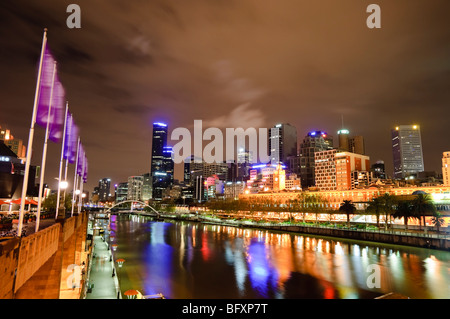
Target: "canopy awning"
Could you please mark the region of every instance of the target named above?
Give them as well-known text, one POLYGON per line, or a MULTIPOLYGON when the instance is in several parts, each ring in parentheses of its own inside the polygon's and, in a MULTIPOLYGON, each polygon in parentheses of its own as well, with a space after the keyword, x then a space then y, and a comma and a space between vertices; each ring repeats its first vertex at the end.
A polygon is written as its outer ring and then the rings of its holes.
POLYGON ((132 296, 139 295, 139 292, 137 290, 131 289, 132 290, 128 290, 124 292, 124 295, 127 296, 132 296))
MULTIPOLYGON (((35 201, 31 199, 26 199, 25 202, 26 205, 30 204, 35 205, 39 204, 36 202, 38 201, 35 201)), ((21 204, 21 200, 20 198, 12 201, 10 201, 14 204, 21 204)))

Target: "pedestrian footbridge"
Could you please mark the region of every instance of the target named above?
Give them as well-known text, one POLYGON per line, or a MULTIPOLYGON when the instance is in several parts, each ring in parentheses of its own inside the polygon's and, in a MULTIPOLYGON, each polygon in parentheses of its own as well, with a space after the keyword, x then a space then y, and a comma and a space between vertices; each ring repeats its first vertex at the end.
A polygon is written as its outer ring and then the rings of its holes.
POLYGON ((111 207, 110 207, 103 211, 97 213, 106 214, 111 214, 129 213, 131 212, 143 215, 150 216, 160 217, 160 212, 156 210, 156 209, 142 201, 130 200, 126 200, 115 204, 111 207), (133 209, 133 204, 139 204, 145 207, 147 207, 151 209, 151 211, 146 211, 133 209), (127 203, 131 203, 131 208, 127 208, 122 210, 116 209, 115 208, 122 205, 127 203))

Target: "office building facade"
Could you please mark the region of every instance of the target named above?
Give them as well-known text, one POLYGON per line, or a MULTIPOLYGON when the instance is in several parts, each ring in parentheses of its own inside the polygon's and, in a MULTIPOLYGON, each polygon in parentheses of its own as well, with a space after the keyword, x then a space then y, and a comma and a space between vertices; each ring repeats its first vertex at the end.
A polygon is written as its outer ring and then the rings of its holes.
POLYGON ((131 176, 128 178, 127 195, 127 200, 141 201, 142 199, 142 192, 143 180, 144 180, 143 176, 131 176))
POLYGON ((109 178, 104 178, 100 180, 99 179, 98 191, 99 201, 102 202, 107 201, 111 195, 111 179, 109 178))
POLYGON ((315 153, 315 185, 319 191, 348 190, 368 186, 371 181, 370 164, 370 160, 368 156, 349 152, 340 152, 334 149, 332 150, 324 151, 315 153))
POLYGON ((168 128, 166 123, 153 123, 152 150, 151 166, 152 188, 152 200, 162 200, 163 196, 163 190, 171 186, 173 182, 174 164, 172 158, 172 148, 167 145, 168 128))
POLYGON ((345 129, 342 129, 338 131, 338 137, 339 145, 338 147, 339 151, 351 152, 354 153, 364 155, 365 153, 365 147, 364 140, 363 136, 359 136, 361 135, 351 137, 350 134, 349 130, 345 129))
POLYGON ((244 149, 240 149, 238 152, 237 157, 237 172, 236 176, 238 180, 243 180, 249 177, 249 171, 252 165, 253 161, 253 156, 252 152, 244 149))
POLYGON ((152 182, 153 182, 152 178, 151 173, 147 173, 143 175, 142 174, 143 179, 142 192, 142 200, 145 202, 149 201, 152 197, 152 182))
POLYGON ((119 203, 127 200, 128 196, 128 182, 122 182, 117 185, 116 192, 116 203, 119 203))
MULTIPOLYGON (((300 146, 300 152, 299 157, 300 163, 300 167, 299 171, 301 179, 301 183, 302 189, 306 189, 309 187, 315 187, 315 153, 319 152, 333 149, 333 137, 325 132, 323 131, 310 131, 307 135, 303 140, 300 146)), ((292 172, 297 173, 296 170, 292 172)), ((291 165, 295 165, 295 163, 291 165)))
POLYGON ((371 170, 373 173, 373 177, 376 179, 386 179, 387 177, 385 171, 385 165, 384 161, 380 160, 378 160, 371 166, 371 170))
POLYGON ((288 161, 288 157, 297 155, 297 131, 295 127, 287 123, 282 124, 277 124, 273 127, 269 129, 269 145, 270 159, 272 164, 277 164, 281 163, 286 165, 288 161))
POLYGON ((394 171, 394 178, 399 179, 403 179, 424 171, 424 167, 422 147, 420 127, 419 125, 401 125, 391 130, 394 171))

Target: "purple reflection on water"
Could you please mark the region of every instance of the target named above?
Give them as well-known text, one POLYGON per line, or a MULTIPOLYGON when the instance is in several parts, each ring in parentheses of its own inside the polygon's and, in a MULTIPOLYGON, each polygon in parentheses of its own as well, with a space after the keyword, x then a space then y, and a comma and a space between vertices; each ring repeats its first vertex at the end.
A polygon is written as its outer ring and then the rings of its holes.
POLYGON ((172 289, 171 291, 172 284, 170 278, 173 271, 172 266, 173 252, 174 248, 166 243, 164 239, 168 228, 171 224, 154 222, 150 226, 150 241, 144 251, 146 263, 146 269, 149 275, 146 279, 144 284, 145 286, 145 294, 152 294, 163 293, 163 295, 168 297, 172 296, 172 289))
POLYGON ((269 264, 267 247, 264 242, 261 242, 255 238, 253 238, 248 248, 248 256, 247 260, 249 273, 249 278, 252 286, 261 296, 265 298, 269 298, 270 291, 276 288, 277 280, 278 275, 275 269, 269 264))

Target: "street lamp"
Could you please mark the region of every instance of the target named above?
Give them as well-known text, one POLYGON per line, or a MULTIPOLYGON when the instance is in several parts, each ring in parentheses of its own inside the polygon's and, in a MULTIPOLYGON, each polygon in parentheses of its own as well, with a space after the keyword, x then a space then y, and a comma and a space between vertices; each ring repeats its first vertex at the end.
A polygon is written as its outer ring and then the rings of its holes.
POLYGON ((117 259, 116 261, 120 269, 122 267, 124 262, 125 262, 125 259, 119 258, 121 259, 117 259))
POLYGON ((60 180, 59 178, 54 178, 58 180, 58 195, 56 209, 56 214, 55 218, 64 218, 65 216, 65 190, 66 190, 68 186, 68 182, 64 180, 60 180), (62 189, 63 191, 63 198, 61 201, 61 195, 60 193, 62 189))
POLYGON ((68 182, 66 181, 61 181, 59 184, 60 189, 64 189, 63 190, 67 189, 68 185, 68 182))

